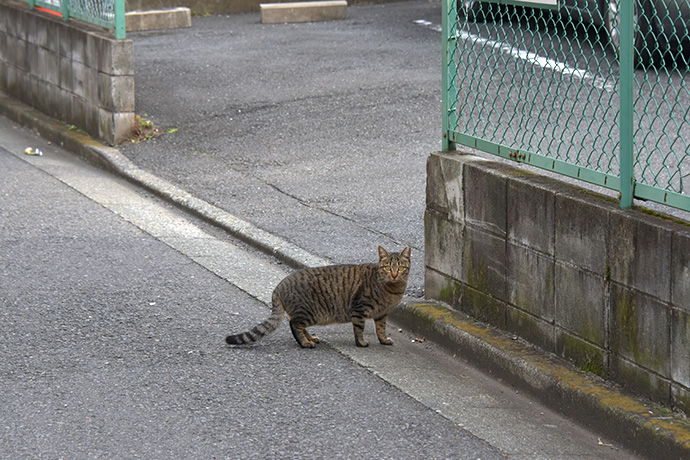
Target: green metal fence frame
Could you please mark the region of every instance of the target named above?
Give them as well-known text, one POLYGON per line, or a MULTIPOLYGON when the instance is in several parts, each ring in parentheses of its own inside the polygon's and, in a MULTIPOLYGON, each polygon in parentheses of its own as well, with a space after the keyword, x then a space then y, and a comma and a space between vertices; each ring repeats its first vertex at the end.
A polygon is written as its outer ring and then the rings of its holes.
POLYGON ((25 0, 29 5, 32 10, 38 7, 53 11, 62 17, 64 21, 68 21, 72 18, 78 19, 113 31, 116 39, 119 40, 126 38, 125 9, 125 0, 106 0, 104 1, 113 3, 113 16, 112 21, 105 20, 99 17, 78 11, 70 7, 70 0, 60 0, 58 5, 41 0, 25 0))
MULTIPOLYGON (((468 135, 450 128, 458 125, 457 103, 459 95, 451 60, 455 42, 458 38, 450 8, 454 8, 458 0, 442 0, 442 150, 448 152, 456 149, 457 144, 466 146, 507 159, 526 164, 620 192, 620 208, 627 209, 632 207, 634 198, 652 201, 690 212, 690 196, 637 182, 634 176, 634 97, 633 0, 622 0, 620 7, 620 67, 619 88, 620 106, 618 123, 620 127, 619 176, 614 175, 573 164, 532 152, 518 150, 483 139, 468 135)), ((493 3, 518 3, 511 0, 500 0, 493 3)), ((540 7, 531 3, 530 7, 540 7)))

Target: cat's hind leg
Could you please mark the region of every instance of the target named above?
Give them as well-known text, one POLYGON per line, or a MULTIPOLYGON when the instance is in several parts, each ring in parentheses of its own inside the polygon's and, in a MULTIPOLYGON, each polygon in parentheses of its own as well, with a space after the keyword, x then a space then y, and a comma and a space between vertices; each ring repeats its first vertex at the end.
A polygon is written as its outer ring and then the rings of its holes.
POLYGON ((313 337, 305 328, 309 325, 303 320, 292 318, 289 322, 290 326, 293 336, 298 343, 302 348, 314 348, 316 343, 318 343, 318 338, 313 337))

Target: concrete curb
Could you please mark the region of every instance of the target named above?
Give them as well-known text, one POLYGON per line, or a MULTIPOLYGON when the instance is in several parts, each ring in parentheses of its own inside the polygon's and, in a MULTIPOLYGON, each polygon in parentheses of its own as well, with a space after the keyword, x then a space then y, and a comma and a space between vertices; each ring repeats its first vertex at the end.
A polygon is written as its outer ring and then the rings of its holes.
POLYGON ((261 21, 263 24, 292 23, 325 21, 341 19, 347 18, 347 2, 344 0, 321 0, 319 1, 304 1, 280 3, 264 3, 260 4, 261 21))
POLYGON ((126 12, 126 31, 140 31, 157 30, 179 28, 186 28, 191 27, 191 12, 189 8, 185 7, 179 7, 175 8, 171 8, 141 11, 132 11, 126 12))
MULTIPOLYGON (((597 432, 651 458, 678 459, 690 458, 690 422, 654 404, 626 394, 617 387, 597 377, 578 370, 565 361, 521 341, 504 332, 491 328, 441 304, 407 298, 392 316, 392 320, 416 334, 427 338, 532 395, 557 410, 579 421, 597 432)), ((139 168, 113 148, 107 147, 37 111, 0 94, 0 114, 33 130, 43 137, 95 165, 125 178, 210 223, 224 229, 237 238, 277 258, 294 268, 329 264, 328 260, 313 255, 295 245, 238 218, 139 168)))
POLYGON ((565 361, 511 335, 483 324, 462 313, 437 303, 407 299, 392 315, 392 320, 471 362, 480 368, 501 378, 543 402, 555 410, 571 417, 598 433, 650 458, 690 459, 690 423, 680 416, 676 416, 660 406, 640 398, 624 393, 619 387, 596 376, 579 370, 565 361))

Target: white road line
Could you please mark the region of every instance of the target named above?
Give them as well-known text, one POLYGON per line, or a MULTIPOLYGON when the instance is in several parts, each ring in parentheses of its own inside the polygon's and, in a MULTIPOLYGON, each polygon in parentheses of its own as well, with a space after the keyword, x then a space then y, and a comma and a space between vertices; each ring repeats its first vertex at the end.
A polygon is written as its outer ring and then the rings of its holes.
MULTIPOLYGON (((551 70, 562 75, 570 76, 575 79, 581 81, 598 89, 613 93, 615 90, 615 84, 600 76, 583 69, 579 69, 571 67, 564 63, 537 54, 529 51, 517 48, 505 42, 494 41, 465 31, 458 31, 456 37, 469 41, 497 49, 517 59, 521 59, 539 67, 551 70)), ((421 19, 412 21, 418 25, 440 32, 442 30, 440 25, 421 19)))

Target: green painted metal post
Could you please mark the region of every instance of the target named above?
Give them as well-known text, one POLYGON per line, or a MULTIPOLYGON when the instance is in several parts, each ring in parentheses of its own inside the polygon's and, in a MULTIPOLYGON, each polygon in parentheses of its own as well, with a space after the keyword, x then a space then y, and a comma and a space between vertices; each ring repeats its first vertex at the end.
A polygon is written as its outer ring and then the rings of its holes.
POLYGON ((115 26, 114 30, 115 34, 115 38, 118 40, 125 39, 126 35, 126 23, 125 4, 125 0, 115 0, 114 4, 115 22, 115 26))
POLYGON ((450 70, 450 65, 456 65, 453 59, 451 59, 451 43, 455 43, 456 38, 455 21, 451 22, 450 12, 454 10, 457 0, 442 0, 442 76, 442 128, 443 132, 442 147, 442 151, 447 152, 456 149, 455 142, 451 141, 450 134, 451 118, 455 116, 455 106, 457 99, 457 92, 455 80, 452 76, 450 70))
POLYGON ((633 45, 634 43, 633 30, 634 0, 620 0, 620 67, 620 159, 620 191, 621 195, 620 206, 622 210, 632 208, 634 191, 633 162, 634 139, 633 120, 634 53, 633 45))
POLYGON ((65 21, 69 21, 70 17, 69 0, 61 0, 60 3, 60 11, 62 15, 63 20, 65 21))

